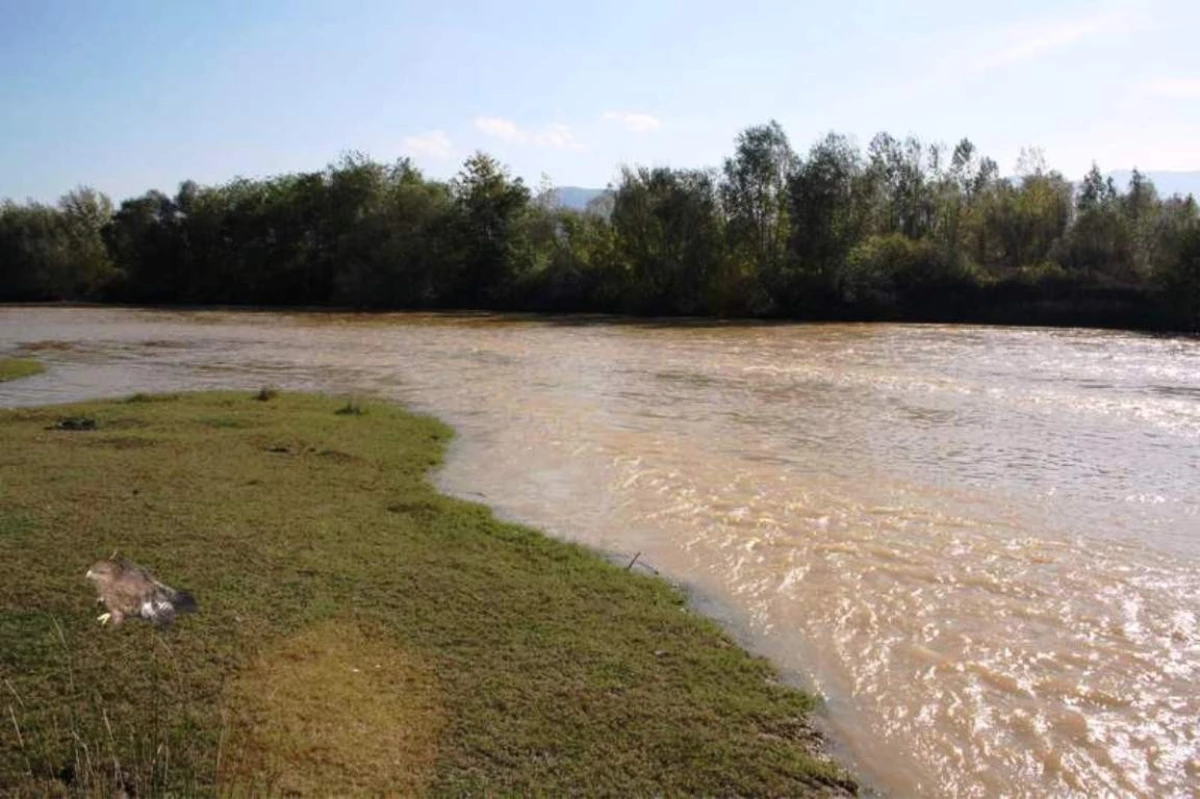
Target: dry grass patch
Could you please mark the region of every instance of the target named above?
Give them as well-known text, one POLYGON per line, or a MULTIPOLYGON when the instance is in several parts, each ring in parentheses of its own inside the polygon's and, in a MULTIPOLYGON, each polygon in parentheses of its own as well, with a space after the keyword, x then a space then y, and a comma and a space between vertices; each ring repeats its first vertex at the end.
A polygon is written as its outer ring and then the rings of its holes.
POLYGON ((221 784, 261 789, 272 795, 330 796, 335 795, 412 796, 422 792, 433 772, 444 715, 432 671, 403 649, 366 636, 355 624, 330 620, 284 640, 262 653, 229 690, 228 702, 233 723, 222 765, 221 784))

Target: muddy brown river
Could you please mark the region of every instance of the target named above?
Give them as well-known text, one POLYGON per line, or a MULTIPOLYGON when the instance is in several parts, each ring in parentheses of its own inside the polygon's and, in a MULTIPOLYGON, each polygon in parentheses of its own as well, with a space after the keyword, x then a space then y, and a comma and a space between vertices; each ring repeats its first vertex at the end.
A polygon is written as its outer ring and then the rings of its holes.
POLYGON ((460 433, 439 480, 442 487, 560 536, 640 558, 696 590, 748 644, 826 700, 822 721, 839 755, 869 787, 887 796, 1196 796, 1200 781, 1200 340, 1093 331, 890 325, 699 326, 402 314, 377 315, 0 308, 0 355, 30 344, 50 368, 43 376, 0 385, 0 407, 149 391, 265 385, 397 400, 442 417, 460 433))

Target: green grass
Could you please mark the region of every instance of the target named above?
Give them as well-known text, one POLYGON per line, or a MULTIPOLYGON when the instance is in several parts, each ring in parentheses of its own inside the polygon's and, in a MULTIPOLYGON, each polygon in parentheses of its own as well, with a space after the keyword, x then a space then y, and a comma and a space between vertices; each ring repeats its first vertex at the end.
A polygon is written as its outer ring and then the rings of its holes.
POLYGON ((0 358, 0 382, 14 380, 42 373, 45 369, 44 365, 36 360, 24 358, 0 358))
POLYGON ((657 579, 628 572, 583 549, 498 520, 484 507, 438 495, 426 480, 452 432, 437 421, 377 403, 368 415, 340 414, 337 400, 283 393, 264 403, 247 394, 205 394, 0 412, 0 730, 0 794, 33 795, 205 795, 819 795, 851 791, 853 783, 823 759, 807 718, 813 700, 777 682, 768 664, 742 651, 712 623, 688 610, 680 593, 657 579), (102 629, 84 570, 116 549, 174 587, 194 591, 200 609, 162 633, 137 620, 102 629), (95 430, 55 430, 59 419, 94 418, 95 430))

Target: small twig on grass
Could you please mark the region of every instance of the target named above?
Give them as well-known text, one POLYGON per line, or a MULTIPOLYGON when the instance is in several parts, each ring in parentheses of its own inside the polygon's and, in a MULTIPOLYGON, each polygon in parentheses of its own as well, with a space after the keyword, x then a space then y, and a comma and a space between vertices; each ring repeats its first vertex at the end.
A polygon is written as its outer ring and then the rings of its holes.
POLYGON ((626 570, 631 571, 633 567, 642 553, 638 551, 629 563, 626 570))
POLYGON ((222 758, 226 736, 229 727, 228 714, 228 709, 222 706, 221 711, 222 724, 218 736, 216 751, 214 783, 219 796, 222 783, 222 758))
POLYGON ((8 704, 8 709, 17 737, 30 779, 33 780, 34 776, 31 763, 28 756, 18 720, 12 705, 8 704))
POLYGON ((5 677, 4 682, 6 686, 23 709, 25 708, 24 702, 16 691, 10 680, 5 677))
POLYGON ((76 773, 83 775, 85 782, 91 779, 93 774, 90 754, 90 750, 86 742, 81 738, 76 730, 72 728, 71 733, 75 743, 74 752, 76 773), (84 761, 81 763, 79 759, 79 753, 82 749, 84 761))
POLYGON ((162 785, 169 785, 170 748, 168 747, 166 742, 161 742, 156 750, 155 761, 157 763, 161 756, 162 764, 162 785))
POLYGON ((72 700, 67 706, 67 718, 72 734, 76 740, 82 742, 78 732, 78 727, 74 702, 76 695, 76 683, 71 648, 66 639, 63 627, 57 616, 52 615, 51 620, 59 641, 62 646, 67 672, 70 694, 72 700))
POLYGON ((108 735, 113 762, 115 782, 120 785, 122 779, 122 773, 116 750, 115 741, 107 714, 106 708, 101 707, 102 715, 108 735))

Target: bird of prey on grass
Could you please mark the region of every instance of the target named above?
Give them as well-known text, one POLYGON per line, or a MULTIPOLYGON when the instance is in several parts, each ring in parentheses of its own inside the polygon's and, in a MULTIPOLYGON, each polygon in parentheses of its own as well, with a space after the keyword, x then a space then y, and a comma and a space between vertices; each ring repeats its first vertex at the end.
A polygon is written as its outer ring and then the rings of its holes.
POLYGON ((115 554, 113 559, 97 561, 86 573, 86 577, 94 583, 98 593, 97 602, 104 605, 107 611, 97 618, 102 625, 112 622, 114 626, 120 624, 125 617, 131 616, 148 620, 160 628, 168 626, 174 619, 177 612, 195 612, 197 608, 195 600, 190 593, 174 589, 158 581, 146 570, 124 559, 116 559, 115 554))

